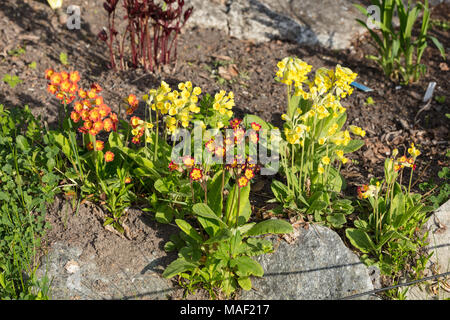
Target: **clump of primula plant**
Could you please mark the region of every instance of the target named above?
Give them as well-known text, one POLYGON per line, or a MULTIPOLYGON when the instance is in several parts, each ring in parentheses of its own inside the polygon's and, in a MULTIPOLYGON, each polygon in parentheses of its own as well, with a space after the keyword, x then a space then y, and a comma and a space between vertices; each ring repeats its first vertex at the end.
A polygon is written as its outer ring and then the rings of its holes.
POLYGON ((352 140, 351 135, 365 137, 365 131, 357 126, 349 126, 348 130, 343 130, 347 117, 346 108, 342 106, 340 100, 352 94, 353 89, 350 85, 358 75, 347 68, 337 65, 334 70, 323 68, 318 69, 312 79, 307 79, 312 67, 298 58, 288 57, 277 63, 276 80, 286 85, 287 101, 287 112, 281 116, 284 121, 283 139, 280 144, 281 166, 286 179, 287 185, 275 180, 272 184, 272 189, 278 201, 284 204, 284 208, 309 214, 314 215, 316 222, 324 222, 338 228, 347 222, 345 216, 353 211, 349 200, 332 201, 341 190, 344 182, 340 174, 340 168, 350 160, 345 155, 355 151, 364 145, 363 140, 352 140))
POLYGON ((163 65, 168 64, 172 61, 176 61, 177 57, 177 38, 181 30, 192 13, 193 7, 183 10, 184 4, 184 0, 167 0, 156 2, 152 0, 123 0, 122 4, 126 12, 125 20, 128 19, 128 24, 123 34, 119 36, 115 25, 116 11, 119 0, 108 0, 104 2, 104 7, 108 14, 108 27, 107 31, 103 30, 99 33, 99 38, 107 43, 109 48, 111 68, 124 70, 126 66, 124 57, 126 40, 129 40, 131 55, 131 65, 134 67, 141 65, 147 70, 153 71, 163 65), (117 55, 114 47, 117 46, 119 62, 116 61, 117 55))
POLYGON ((413 143, 408 149, 409 157, 405 155, 399 157, 397 148, 392 153, 392 158, 386 158, 384 166, 384 180, 372 178, 369 184, 360 186, 358 192, 360 213, 354 223, 355 228, 346 228, 346 235, 350 242, 363 253, 362 260, 369 265, 377 265, 383 274, 392 277, 396 281, 405 276, 404 271, 410 263, 410 276, 421 278, 427 262, 431 255, 417 255, 419 248, 426 246, 427 233, 421 235, 420 228, 427 220, 426 214, 433 208, 425 206, 421 195, 411 192, 412 179, 416 168, 416 159, 421 153, 413 143), (402 184, 406 179, 407 185, 402 184))
POLYGON ((106 105, 100 93, 102 89, 99 84, 93 83, 87 91, 77 85, 81 77, 77 71, 69 72, 64 71, 56 72, 52 69, 47 69, 45 75, 48 80, 48 91, 56 96, 63 106, 64 115, 61 120, 61 131, 49 131, 64 154, 73 166, 73 170, 67 169, 65 173, 66 178, 72 182, 71 186, 77 187, 81 194, 90 197, 104 204, 108 215, 105 221, 105 225, 112 224, 114 228, 123 232, 124 211, 134 197, 130 190, 132 186, 129 172, 130 168, 122 155, 117 159, 115 150, 119 145, 117 132, 119 120, 117 114, 113 112, 110 107, 106 105), (108 136, 104 141, 100 136, 108 136), (72 110, 67 109, 72 104, 72 110))

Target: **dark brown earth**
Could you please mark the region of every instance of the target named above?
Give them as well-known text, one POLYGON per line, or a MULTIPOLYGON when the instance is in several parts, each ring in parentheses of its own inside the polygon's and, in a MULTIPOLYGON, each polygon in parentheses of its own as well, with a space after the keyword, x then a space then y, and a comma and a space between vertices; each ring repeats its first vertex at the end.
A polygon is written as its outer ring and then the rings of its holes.
MULTIPOLYGON (((396 84, 384 78, 379 68, 363 56, 374 52, 367 36, 355 40, 351 48, 344 51, 335 51, 317 47, 307 47, 280 41, 257 44, 232 38, 222 32, 211 29, 185 29, 179 38, 177 64, 156 74, 145 73, 141 68, 117 72, 110 70, 106 44, 97 39, 97 34, 107 22, 107 15, 102 6, 102 1, 73 1, 69 3, 82 6, 82 29, 71 31, 58 24, 56 16, 44 1, 29 0, 17 1, 2 1, 0 9, 0 77, 6 74, 17 75, 23 81, 12 90, 5 82, 0 82, 0 103, 8 107, 29 105, 34 114, 39 115, 52 126, 56 125, 58 102, 46 92, 46 81, 43 75, 46 68, 78 70, 82 76, 82 85, 87 86, 92 82, 98 82, 104 89, 103 95, 107 104, 117 112, 124 97, 131 93, 141 96, 164 80, 172 85, 189 80, 205 92, 212 94, 222 89, 235 92, 236 114, 239 118, 246 113, 253 113, 281 127, 280 115, 285 111, 284 87, 273 79, 278 61, 287 56, 295 55, 312 65, 314 70, 323 66, 332 68, 338 63, 358 73, 357 81, 375 90, 369 94, 358 91, 342 102, 348 111, 348 124, 358 125, 366 130, 365 146, 350 157, 352 161, 341 170, 348 183, 346 194, 354 194, 356 186, 367 182, 371 176, 382 176, 384 159, 394 147, 403 153, 412 141, 421 149, 422 155, 418 158, 416 191, 419 183, 431 178, 438 182, 437 172, 444 166, 450 165, 444 154, 449 147, 449 119, 444 116, 450 112, 449 101, 448 62, 443 61, 437 49, 431 44, 426 50, 422 61, 429 67, 426 74, 419 82, 396 90, 396 84), (421 113, 416 123, 414 118, 423 105, 422 98, 430 81, 437 82, 435 96, 445 96, 445 102, 441 104, 433 100, 429 109, 421 113), (227 68, 231 63, 237 67, 238 75, 229 81, 218 78, 219 66, 227 68), (58 57, 62 51, 68 54, 69 67, 63 67, 58 57), (16 56, 7 53, 21 46, 26 52, 16 56), (374 101, 374 105, 364 105, 369 95, 374 101), (36 61, 36 70, 27 66, 36 61)), ((48 235, 48 241, 65 240, 83 245, 94 251, 114 250, 119 257, 128 247, 120 242, 127 241, 101 227, 102 218, 92 206, 83 205, 76 216, 69 209, 66 222, 58 204, 49 207, 48 218, 54 227, 48 235)), ((171 226, 158 225, 148 216, 130 213, 129 225, 136 237, 132 241, 142 246, 143 250, 161 250, 164 243, 175 229, 171 226)), ((438 38, 447 50, 447 59, 450 41, 448 32, 433 26, 430 33, 438 38)), ((432 19, 448 20, 450 11, 448 3, 433 8, 432 19)), ((253 202, 257 208, 270 198, 270 183, 267 178, 263 189, 253 202)), ((167 262, 174 258, 167 255, 167 262)))

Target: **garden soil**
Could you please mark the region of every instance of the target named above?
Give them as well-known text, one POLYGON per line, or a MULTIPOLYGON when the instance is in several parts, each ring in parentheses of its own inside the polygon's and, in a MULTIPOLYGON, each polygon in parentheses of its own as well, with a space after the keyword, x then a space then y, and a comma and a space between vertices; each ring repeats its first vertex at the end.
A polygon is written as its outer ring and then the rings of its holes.
MULTIPOLYGON (((287 56, 297 56, 313 66, 313 70, 322 67, 333 68, 338 63, 358 73, 357 81, 373 89, 370 93, 355 90, 354 95, 342 101, 348 112, 348 123, 366 129, 365 146, 350 156, 351 161, 341 170, 348 183, 344 194, 355 195, 357 185, 368 182, 370 177, 382 177, 384 160, 393 148, 398 148, 402 155, 412 141, 423 151, 417 162, 418 179, 413 189, 417 191, 419 183, 432 179, 439 183, 437 172, 450 163, 444 154, 449 147, 449 119, 444 116, 449 112, 449 63, 443 60, 438 51, 432 44, 426 49, 422 60, 428 67, 426 74, 419 82, 402 87, 384 78, 378 66, 364 57, 375 53, 367 34, 355 40, 350 48, 338 52, 318 47, 308 47, 277 40, 258 44, 229 37, 222 32, 211 29, 192 28, 183 30, 178 42, 178 59, 176 63, 154 73, 132 68, 122 71, 109 70, 108 47, 96 36, 107 23, 107 15, 100 1, 69 1, 83 9, 81 30, 69 30, 58 22, 58 18, 44 1, 29 0, 17 1, 2 1, 0 12, 0 76, 7 74, 16 75, 23 81, 11 89, 4 81, 0 82, 0 103, 8 107, 29 105, 32 111, 51 127, 58 126, 58 101, 47 93, 44 72, 46 68, 78 70, 82 78, 81 84, 86 87, 95 81, 101 85, 106 103, 125 118, 123 99, 131 93, 141 96, 164 80, 174 87, 178 82, 190 80, 195 86, 201 86, 203 93, 213 94, 222 89, 235 92, 235 115, 241 117, 247 113, 255 114, 281 127, 280 115, 285 111, 285 87, 274 81, 277 62, 287 56), (433 99, 428 108, 418 113, 425 105, 422 100, 428 85, 432 81, 436 82, 435 96, 446 97, 441 103, 433 99), (68 66, 62 66, 59 56, 64 51, 68 57, 68 66), (374 100, 373 104, 366 104, 368 96, 374 100)), ((167 265, 175 256, 163 254, 163 245, 176 230, 175 226, 156 224, 151 215, 144 215, 140 210, 130 209, 128 224, 132 237, 130 241, 102 228, 103 217, 100 207, 85 202, 76 213, 70 199, 59 197, 49 208, 47 219, 53 226, 47 237, 48 246, 57 241, 76 243, 101 257, 114 253, 116 257, 125 257, 131 246, 138 246, 144 251, 166 256, 161 265, 167 265)), ((265 201, 271 198, 270 177, 256 182, 252 202, 256 211, 266 208, 265 201)), ((433 8, 431 18, 447 21, 450 15, 450 4, 442 4, 433 8)), ((448 58, 450 40, 448 31, 432 26, 430 34, 437 37, 445 47, 448 58)), ((173 298, 180 298, 180 292, 172 294, 173 298)), ((105 268, 109 267, 105 259, 105 268)))

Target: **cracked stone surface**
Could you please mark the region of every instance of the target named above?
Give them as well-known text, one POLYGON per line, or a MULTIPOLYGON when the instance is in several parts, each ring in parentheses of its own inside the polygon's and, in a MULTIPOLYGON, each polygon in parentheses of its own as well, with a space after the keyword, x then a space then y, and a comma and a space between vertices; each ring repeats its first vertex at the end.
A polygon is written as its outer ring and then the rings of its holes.
POLYGON ((256 42, 262 42, 274 39, 287 40, 310 45, 319 44, 323 46, 335 49, 349 48, 351 40, 364 30, 354 19, 359 18, 364 19, 363 15, 351 4, 355 1, 345 0, 243 0, 230 0, 226 1, 216 0, 207 1, 201 0, 187 0, 186 5, 193 5, 195 9, 188 23, 190 26, 211 27, 226 31, 231 36, 241 39, 252 40, 256 42))
MULTIPOLYGON (((433 252, 433 255, 427 265, 428 276, 448 272, 450 271, 450 200, 449 200, 435 211, 425 225, 425 230, 429 232, 428 238, 429 244, 427 248, 428 253, 433 252)), ((409 289, 406 297, 411 300, 429 300, 450 298, 450 277, 445 278, 440 278, 441 281, 446 280, 447 286, 446 286, 441 282, 441 286, 437 286, 435 281, 435 290, 429 290, 430 286, 416 286, 409 289)))
MULTIPOLYGON (((249 300, 334 300, 369 291, 374 289, 368 269, 351 250, 346 247, 337 233, 326 227, 316 226, 301 230, 298 239, 292 244, 281 242, 274 253, 258 257, 257 261, 261 264, 264 270, 264 278, 252 278, 253 289, 249 291, 243 291, 240 299, 249 300)), ((358 299, 375 299, 376 297, 366 295, 358 299)))
POLYGON ((50 299, 55 300, 78 300, 129 299, 148 299, 157 300, 166 299, 174 288, 170 281, 163 279, 155 269, 158 265, 158 258, 153 257, 141 266, 141 272, 135 272, 140 266, 138 262, 143 260, 138 256, 135 261, 130 261, 129 265, 116 265, 120 263, 111 258, 109 271, 98 266, 98 258, 94 255, 87 257, 82 257, 83 249, 61 242, 57 242, 52 246, 52 250, 42 263, 37 272, 38 279, 46 274, 52 284, 50 290, 50 299), (79 267, 70 269, 65 267, 70 263, 79 267))

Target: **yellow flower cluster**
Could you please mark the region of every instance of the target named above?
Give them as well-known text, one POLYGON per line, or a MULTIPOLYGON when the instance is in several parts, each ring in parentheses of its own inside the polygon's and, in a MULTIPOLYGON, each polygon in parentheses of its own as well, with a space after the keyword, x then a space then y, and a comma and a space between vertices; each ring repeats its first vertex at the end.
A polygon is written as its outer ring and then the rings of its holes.
POLYGON ((277 63, 278 71, 276 72, 277 80, 289 86, 293 84, 297 87, 301 87, 303 82, 307 81, 307 74, 312 70, 312 66, 301 60, 295 57, 287 57, 277 63))
POLYGON ((363 137, 367 134, 366 133, 362 128, 352 125, 349 126, 351 132, 356 135, 363 137))
POLYGON ((356 79, 357 75, 357 74, 352 72, 349 68, 341 67, 339 64, 336 66, 335 75, 336 95, 340 97, 340 98, 344 98, 348 95, 351 95, 353 92, 353 88, 349 85, 356 79))
POLYGON ((180 90, 172 90, 166 82, 162 81, 159 89, 153 89, 149 91, 149 95, 144 96, 143 99, 150 105, 152 110, 158 111, 163 115, 167 115, 165 118, 166 127, 169 133, 172 134, 176 131, 180 124, 184 128, 188 127, 193 116, 192 114, 199 113, 201 108, 197 106, 198 101, 198 97, 201 93, 201 88, 197 87, 192 88, 192 83, 188 81, 184 83, 179 83, 178 88, 180 90))
POLYGON ((234 115, 232 109, 235 105, 233 92, 230 91, 227 96, 226 91, 222 90, 220 92, 215 94, 213 105, 213 109, 217 114, 217 119, 221 119, 216 122, 217 129, 224 127, 224 116, 228 120, 234 115))
POLYGON ((413 156, 414 159, 420 155, 421 153, 417 148, 416 150, 414 143, 411 143, 411 147, 409 148, 408 149, 408 153, 413 156))

